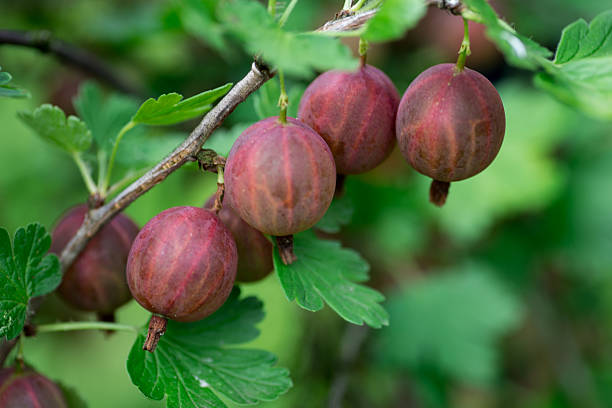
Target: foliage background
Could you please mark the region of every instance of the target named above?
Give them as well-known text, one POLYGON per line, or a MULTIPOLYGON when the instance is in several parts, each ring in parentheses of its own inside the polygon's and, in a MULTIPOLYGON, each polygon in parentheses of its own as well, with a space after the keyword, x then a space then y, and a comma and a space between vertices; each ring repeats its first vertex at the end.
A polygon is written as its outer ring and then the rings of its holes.
MULTIPOLYGON (((351 224, 338 235, 345 245, 359 250, 372 265, 372 285, 387 293, 392 326, 381 330, 363 330, 346 324, 328 309, 313 315, 286 301, 275 275, 243 290, 257 294, 265 303, 266 317, 255 345, 277 353, 281 365, 289 367, 296 387, 269 407, 335 406, 334 398, 342 392, 346 407, 612 407, 612 319, 612 133, 610 123, 597 121, 565 106, 533 86, 530 74, 508 66, 474 27, 469 67, 478 69, 497 85, 506 108, 508 125, 504 144, 497 160, 482 175, 452 185, 448 205, 438 210, 426 202, 428 181, 410 169, 397 151, 376 171, 348 179, 346 203, 353 211, 351 224)), ((97 53, 147 97, 175 91, 187 96, 240 79, 252 61, 234 42, 218 49, 200 39, 214 37, 214 27, 194 29, 185 15, 185 1, 45 1, 1 2, 0 27, 8 29, 48 29, 57 37, 97 53)), ((73 164, 60 151, 42 142, 17 119, 16 113, 49 101, 72 113, 71 98, 87 75, 30 49, 1 46, 0 65, 33 94, 31 100, 0 99, 0 224, 10 230, 36 220, 50 228, 66 208, 83 201, 87 193, 73 164)), ((25 342, 26 358, 44 374, 78 390, 91 407, 151 407, 164 405, 146 400, 130 382, 124 365, 134 335, 85 332, 39 336, 25 342)), ((432 8, 425 19, 402 40, 371 47, 370 62, 387 72, 401 93, 418 73, 437 62, 453 62, 461 39, 461 20, 432 8)), ((581 16, 588 20, 605 9, 605 1, 524 1, 498 2, 497 8, 519 31, 554 50, 563 27, 581 16)), ((141 225, 163 209, 179 205, 201 205, 214 190, 215 176, 199 173, 194 166, 186 166, 130 206, 126 212, 141 225)), ((332 17, 343 2, 300 1, 286 26, 296 29, 312 29, 332 17)), ((54 297, 50 297, 38 317, 40 321, 92 317, 71 310, 54 297)), ((231 128, 258 120, 258 107, 252 97, 225 122, 225 137, 232 136, 231 128)), ((134 301, 119 310, 119 321, 140 325, 147 315, 134 301)), ((289 82, 293 110, 307 80, 289 82)), ((187 133, 195 122, 173 129, 187 133)), ((346 40, 354 50, 356 41, 346 40)))

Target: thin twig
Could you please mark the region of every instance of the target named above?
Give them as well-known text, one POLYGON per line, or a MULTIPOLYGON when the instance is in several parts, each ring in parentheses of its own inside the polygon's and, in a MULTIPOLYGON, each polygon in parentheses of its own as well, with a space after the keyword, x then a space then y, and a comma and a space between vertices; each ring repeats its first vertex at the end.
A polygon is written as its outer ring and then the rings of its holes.
POLYGON ((48 31, 29 31, 7 30, 0 30, 0 44, 17 45, 36 49, 44 53, 52 54, 58 57, 61 61, 74 66, 86 72, 91 74, 121 92, 138 96, 143 96, 141 91, 140 91, 114 73, 112 68, 104 61, 95 55, 87 51, 57 39, 48 31))

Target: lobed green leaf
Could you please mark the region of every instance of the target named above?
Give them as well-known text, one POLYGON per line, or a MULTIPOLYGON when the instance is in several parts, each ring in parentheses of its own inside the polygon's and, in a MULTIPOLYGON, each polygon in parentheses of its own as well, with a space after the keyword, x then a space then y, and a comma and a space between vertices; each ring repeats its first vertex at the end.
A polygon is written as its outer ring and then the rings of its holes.
POLYGON ((130 351, 127 363, 128 372, 134 384, 149 398, 160 400, 167 396, 167 406, 174 408, 227 408, 215 392, 219 392, 237 404, 254 404, 261 401, 271 401, 287 391, 292 385, 288 370, 275 366, 276 358, 273 354, 260 350, 229 348, 228 346, 249 341, 257 337, 259 333, 255 326, 264 316, 261 302, 253 297, 239 299, 240 291, 236 288, 222 307, 211 316, 200 321, 191 323, 181 323, 169 321, 166 333, 161 339, 154 354, 142 350, 147 330, 145 326, 130 351))
POLYGON ((535 81, 536 85, 549 92, 561 100, 594 116, 606 119, 612 119, 612 9, 596 16, 589 25, 581 19, 567 26, 563 31, 556 53, 553 66, 536 76, 535 81))
POLYGON ((151 98, 144 102, 132 118, 133 123, 152 125, 169 125, 174 124, 200 116, 211 109, 213 103, 218 99, 226 94, 231 88, 233 84, 229 83, 220 87, 206 91, 184 100, 181 94, 175 93, 161 95, 158 99, 151 98))
POLYGON ((51 142, 69 153, 73 153, 85 151, 91 146, 92 140, 92 134, 85 123, 77 117, 71 115, 66 118, 65 114, 59 107, 48 104, 44 104, 32 112, 19 112, 18 115, 21 120, 38 134, 42 138, 51 142))
POLYGON ((7 336, 9 340, 16 337, 21 333, 25 320, 29 300, 34 297, 44 295, 54 290, 59 284, 61 280, 61 272, 58 257, 52 254, 46 255, 51 243, 51 239, 45 228, 36 222, 16 231, 12 245, 8 232, 0 227, 0 314, 2 318, 0 325, 0 338, 7 336))
POLYGON ((290 265, 286 265, 281 261, 277 247, 274 252, 274 266, 286 295, 290 301, 295 300, 299 306, 310 311, 317 311, 323 308, 325 302, 343 318, 352 323, 361 325, 365 323, 372 327, 379 328, 388 324, 388 314, 379 303, 385 299, 383 295, 377 291, 366 286, 357 283, 367 281, 369 266, 366 261, 355 251, 348 249, 342 248, 339 242, 318 239, 310 232, 294 235, 294 251, 297 257, 296 261, 290 265))
POLYGON ((79 93, 73 102, 76 110, 80 118, 86 123, 92 134, 94 140, 99 148, 109 153, 112 149, 119 133, 123 126, 128 123, 138 108, 137 102, 131 98, 121 95, 113 94, 105 98, 102 93, 102 90, 93 82, 88 81, 79 87, 79 93))
POLYGON ((340 232, 342 226, 347 225, 351 220, 354 210, 353 204, 346 195, 340 198, 334 198, 329 208, 322 219, 314 227, 327 233, 336 233, 340 232))
POLYGON ((547 58, 553 55, 549 50, 530 39, 518 33, 506 23, 498 17, 494 9, 490 6, 486 0, 466 0, 462 2, 473 12, 478 16, 478 21, 487 27, 487 35, 497 46, 504 55, 509 63, 518 67, 526 69, 535 70, 540 68, 548 62, 547 58))
POLYGON ((400 38, 404 35, 405 31, 415 26, 418 22, 425 14, 426 9, 424 0, 385 0, 376 15, 370 20, 361 36, 368 41, 377 42, 387 41, 400 38))
POLYGON ((243 0, 225 1, 219 8, 219 15, 230 33, 240 39, 247 52, 254 54, 261 55, 265 61, 282 70, 287 74, 303 77, 311 77, 315 71, 325 71, 331 69, 354 69, 358 66, 357 61, 351 54, 350 50, 337 39, 309 33, 294 33, 283 30, 269 14, 264 6, 258 2, 243 0))

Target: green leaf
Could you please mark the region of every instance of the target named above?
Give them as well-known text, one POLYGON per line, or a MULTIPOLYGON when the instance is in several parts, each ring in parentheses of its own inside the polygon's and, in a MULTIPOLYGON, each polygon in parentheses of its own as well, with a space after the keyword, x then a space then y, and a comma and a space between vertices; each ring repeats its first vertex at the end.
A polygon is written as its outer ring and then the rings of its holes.
POLYGON ((497 370, 497 342, 521 321, 521 308, 518 299, 484 267, 475 265, 467 265, 429 277, 409 286, 389 299, 389 311, 394 324, 380 333, 375 348, 375 353, 379 360, 396 367, 416 369, 422 364, 433 366, 461 381, 476 383, 485 383, 494 380, 497 370))
POLYGON ((295 33, 284 31, 268 13, 265 7, 258 2, 245 0, 224 1, 219 8, 220 19, 226 24, 227 30, 240 39, 247 52, 254 54, 261 54, 264 60, 277 68, 282 69, 286 74, 303 77, 311 77, 315 71, 324 71, 332 69, 356 69, 358 65, 357 61, 351 54, 350 50, 337 39, 310 33, 295 33))
POLYGON ((530 39, 518 33, 506 23, 498 17, 496 13, 486 0, 465 0, 463 2, 470 10, 478 15, 478 21, 486 25, 487 29, 487 36, 495 43, 506 58, 509 63, 518 67, 526 69, 536 70, 550 62, 546 59, 552 55, 549 50, 530 39))
POLYGON ((580 108, 586 113, 604 119, 612 120, 612 9, 597 15, 589 25, 583 20, 578 20, 565 28, 558 46, 553 66, 544 72, 537 75, 535 79, 536 85, 549 92, 567 104, 580 108))
POLYGON ((215 14, 216 0, 182 0, 182 7, 180 9, 180 15, 183 25, 187 31, 196 36, 207 44, 213 47, 219 52, 223 54, 228 53, 228 48, 224 38, 225 28, 215 20, 215 14))
POLYGON ((239 299, 240 291, 236 288, 222 307, 211 316, 200 321, 191 323, 180 323, 169 320, 166 334, 161 338, 154 354, 142 350, 147 330, 145 326, 134 344, 127 360, 127 369, 133 383, 147 396, 153 399, 160 400, 167 396, 167 406, 173 408, 227 407, 215 393, 220 393, 239 404, 254 404, 261 401, 271 401, 287 391, 292 385, 288 370, 275 366, 276 358, 273 354, 260 350, 233 348, 228 346, 249 341, 257 337, 259 333, 255 326, 263 317, 262 303, 254 297, 239 299))
POLYGON ((226 94, 231 88, 233 84, 229 83, 225 85, 202 93, 184 100, 181 94, 175 93, 161 95, 157 100, 151 98, 144 102, 133 117, 132 122, 137 123, 151 125, 169 125, 174 124, 200 116, 211 109, 213 103, 218 99, 226 94))
POLYGON ((37 223, 33 223, 24 228, 17 229, 12 245, 8 232, 0 227, 0 313, 2 317, 0 324, 0 338, 6 336, 9 340, 17 337, 22 330, 25 320, 29 299, 46 294, 54 290, 59 284, 62 277, 58 257, 51 254, 45 256, 50 247, 51 239, 44 227, 37 223))
POLYGON ((47 104, 43 104, 33 112, 19 112, 18 115, 21 120, 38 134, 42 138, 55 144, 61 148, 71 153, 81 152, 86 150, 91 146, 92 140, 92 135, 86 124, 78 118, 72 115, 67 118, 62 110, 58 107, 47 104))
POLYGON ((0 96, 16 98, 30 97, 30 93, 28 91, 8 84, 12 79, 12 76, 7 72, 2 72, 0 66, 0 96))
POLYGON ((564 28, 556 53, 554 63, 559 64, 565 63, 575 57, 578 52, 582 40, 588 31, 588 24, 582 19, 580 19, 564 28))
POLYGON ((354 210, 353 204, 345 194, 342 198, 335 198, 324 216, 314 227, 328 233, 336 233, 340 232, 342 226, 347 225, 351 220, 354 210))
POLYGON ((362 35, 363 38, 369 41, 376 42, 388 41, 394 39, 400 38, 404 35, 405 31, 415 26, 424 15, 426 10, 425 2, 421 0, 385 0, 377 13, 368 23, 362 35))
POLYGON ((124 125, 128 123, 138 108, 137 102, 131 98, 125 96, 114 94, 107 97, 103 97, 102 90, 93 82, 89 81, 80 86, 78 95, 74 100, 74 105, 77 112, 91 131, 94 139, 99 148, 109 153, 112 149, 119 132, 124 125))
POLYGON ((384 296, 376 290, 357 283, 368 280, 369 265, 358 253, 352 250, 342 248, 339 242, 318 239, 311 233, 307 232, 294 236, 294 252, 298 259, 289 266, 283 264, 276 248, 274 252, 274 266, 286 295, 290 301, 294 300, 303 308, 310 311, 317 311, 323 308, 325 302, 344 319, 352 323, 361 325, 365 323, 372 327, 379 328, 388 324, 388 314, 379 303, 384 300, 384 296))

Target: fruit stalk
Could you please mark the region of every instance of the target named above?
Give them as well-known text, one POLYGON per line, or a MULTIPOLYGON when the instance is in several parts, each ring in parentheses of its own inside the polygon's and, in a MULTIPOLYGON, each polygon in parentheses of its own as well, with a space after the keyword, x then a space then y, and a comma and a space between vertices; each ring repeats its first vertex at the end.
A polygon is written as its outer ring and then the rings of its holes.
POLYGON ((362 68, 366 66, 367 61, 367 53, 369 45, 368 41, 362 38, 360 38, 359 43, 360 67, 362 68))
POLYGON ((280 109, 279 119, 280 123, 287 124, 287 110, 289 103, 288 95, 286 91, 283 71, 279 69, 278 73, 280 85, 280 94, 279 98, 278 105, 280 109))
POLYGON ((222 207, 225 189, 224 178, 224 166, 220 165, 217 168, 218 179, 217 180, 217 190, 215 194, 214 204, 212 210, 218 215, 222 207))
POLYGON ((471 54, 469 35, 469 25, 467 19, 463 18, 464 28, 464 35, 459 52, 458 51, 459 56, 456 65, 456 72, 459 73, 463 71, 465 67, 466 58, 471 54))

